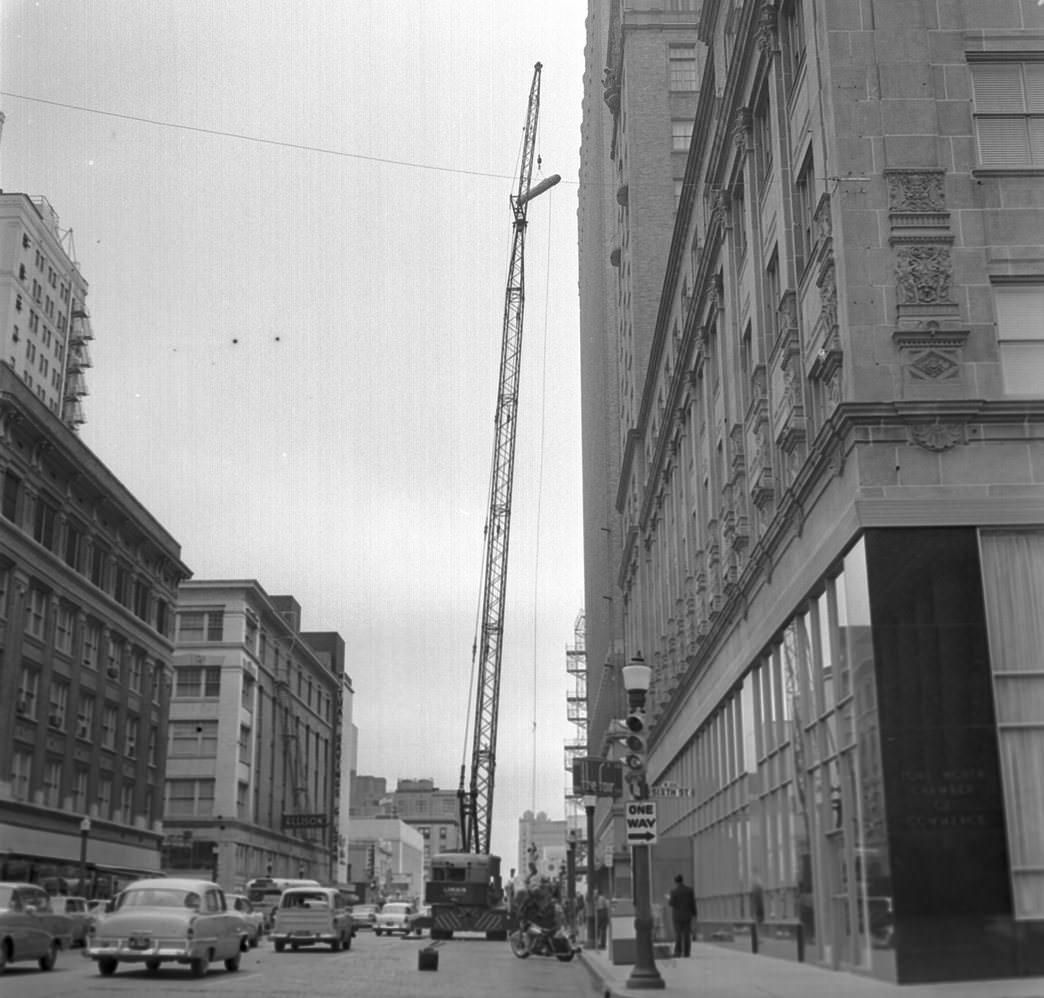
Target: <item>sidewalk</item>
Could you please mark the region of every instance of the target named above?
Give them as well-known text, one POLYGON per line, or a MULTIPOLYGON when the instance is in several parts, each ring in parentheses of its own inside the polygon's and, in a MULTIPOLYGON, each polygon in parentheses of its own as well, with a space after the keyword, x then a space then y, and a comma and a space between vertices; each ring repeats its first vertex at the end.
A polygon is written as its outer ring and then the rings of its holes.
POLYGON ((579 957, 590 973, 600 998, 633 998, 656 995, 666 998, 803 998, 907 998, 1044 998, 1044 977, 922 985, 897 985, 861 976, 768 956, 745 953, 706 943, 693 943, 690 958, 657 959, 656 966, 666 986, 662 989, 628 990, 626 984, 632 966, 611 964, 605 950, 582 950, 579 957))

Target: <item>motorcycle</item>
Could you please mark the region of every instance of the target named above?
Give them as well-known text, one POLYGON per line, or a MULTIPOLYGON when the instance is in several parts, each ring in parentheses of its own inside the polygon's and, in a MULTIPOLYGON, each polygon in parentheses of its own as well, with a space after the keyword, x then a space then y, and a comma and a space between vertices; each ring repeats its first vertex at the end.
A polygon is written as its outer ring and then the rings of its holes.
POLYGON ((530 922, 518 926, 509 933, 509 941, 512 952, 516 957, 524 959, 530 956, 553 956, 561 962, 570 962, 578 950, 573 940, 564 930, 543 928, 535 923, 530 922))

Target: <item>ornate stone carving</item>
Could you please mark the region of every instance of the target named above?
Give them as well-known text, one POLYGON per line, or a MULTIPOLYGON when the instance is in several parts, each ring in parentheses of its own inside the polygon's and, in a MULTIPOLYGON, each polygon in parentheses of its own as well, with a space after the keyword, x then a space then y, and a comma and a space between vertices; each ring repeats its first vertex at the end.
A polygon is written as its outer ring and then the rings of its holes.
POLYGON ((778 29, 777 12, 775 0, 763 0, 758 16, 758 22, 755 34, 757 45, 764 54, 771 55, 776 48, 778 29))
POLYGON ((819 241, 824 241, 832 238, 832 220, 831 213, 830 198, 828 194, 824 194, 821 198, 814 215, 813 221, 819 241))
POLYGON ((939 246, 915 245, 902 247, 897 250, 896 268, 898 299, 899 305, 953 304, 950 298, 952 275, 952 264, 949 249, 939 246))
POLYGON ((711 226, 716 225, 724 228, 728 225, 731 200, 730 194, 726 191, 722 189, 718 189, 713 192, 712 198, 711 219, 711 226))
POLYGON ((825 268, 819 280, 822 324, 825 331, 825 335, 829 337, 830 333, 838 326, 836 277, 835 270, 832 260, 829 266, 825 268))
POLYGON ((964 427, 959 424, 946 424, 936 423, 927 425, 914 425, 909 428, 911 442, 929 451, 938 452, 944 451, 964 442, 964 427))
POLYGON ((885 175, 888 191, 890 212, 936 212, 945 211, 944 170, 886 170, 885 175))
POLYGON ((963 350, 969 334, 967 330, 942 330, 937 322, 929 321, 919 330, 902 330, 893 334, 893 340, 900 353, 905 381, 916 384, 957 384, 961 382, 963 363, 963 350))
POLYGON ((732 138, 735 145, 742 149, 749 148, 752 131, 752 114, 749 108, 741 107, 734 112, 732 138))

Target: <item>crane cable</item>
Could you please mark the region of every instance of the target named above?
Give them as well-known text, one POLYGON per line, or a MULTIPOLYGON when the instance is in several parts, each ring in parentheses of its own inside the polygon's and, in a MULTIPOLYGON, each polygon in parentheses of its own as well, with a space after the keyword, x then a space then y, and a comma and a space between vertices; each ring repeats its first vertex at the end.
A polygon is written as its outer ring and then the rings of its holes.
POLYGON ((552 219, 550 209, 548 215, 547 249, 545 257, 545 288, 542 369, 539 410, 540 414, 540 428, 537 477, 533 607, 533 657, 531 771, 531 811, 536 814, 537 781, 538 675, 539 662, 538 651, 538 602, 543 470, 545 450, 546 416, 546 397, 549 297, 552 219))

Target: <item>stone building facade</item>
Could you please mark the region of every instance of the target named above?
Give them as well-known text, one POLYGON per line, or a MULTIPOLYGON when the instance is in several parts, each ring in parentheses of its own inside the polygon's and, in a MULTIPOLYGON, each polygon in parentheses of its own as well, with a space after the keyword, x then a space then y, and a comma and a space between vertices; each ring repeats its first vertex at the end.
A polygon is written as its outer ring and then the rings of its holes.
POLYGON ((64 423, 54 408, 8 365, 0 361, 0 478, 3 492, 0 539, 0 879, 29 880, 57 888, 105 897, 129 877, 160 871, 165 766, 177 587, 190 573, 180 559, 180 547, 64 423))
POLYGON ((174 682, 171 700, 165 807, 164 869, 168 871, 206 873, 230 890, 257 876, 304 877, 335 883, 347 873, 348 802, 341 777, 355 762, 341 757, 352 744, 352 689, 346 679, 343 639, 331 632, 302 632, 300 606, 292 596, 270 596, 255 580, 192 580, 179 587, 174 682))
POLYGON ((641 397, 617 407, 623 444, 616 493, 624 534, 616 552, 625 655, 640 651, 653 668, 650 778, 685 792, 661 801, 660 835, 688 841, 702 924, 744 928, 758 922, 781 954, 904 983, 1039 974, 1044 915, 1042 755, 1044 715, 1039 656, 1044 575, 1044 103, 1044 9, 1023 0, 960 0, 946 5, 902 0, 705 0, 699 14, 699 96, 676 222, 670 233, 646 361, 633 376, 641 397))

